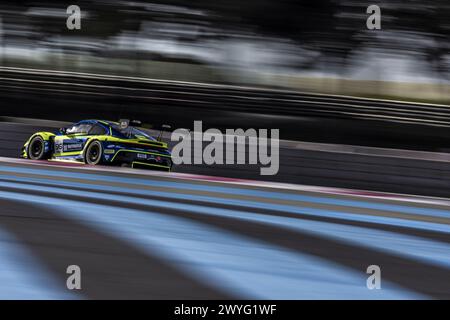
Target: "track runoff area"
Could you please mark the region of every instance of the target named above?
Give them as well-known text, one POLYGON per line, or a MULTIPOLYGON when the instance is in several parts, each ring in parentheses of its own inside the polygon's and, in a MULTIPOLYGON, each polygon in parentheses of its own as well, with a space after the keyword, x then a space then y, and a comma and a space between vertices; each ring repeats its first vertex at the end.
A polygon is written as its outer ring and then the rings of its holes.
POLYGON ((7 299, 291 299, 450 299, 450 201, 446 199, 225 178, 177 173, 165 173, 122 168, 96 167, 57 162, 42 162, 19 159, 0 158, 0 196, 2 207, 0 218, 0 298, 7 299), (81 270, 80 289, 69 290, 69 267, 81 270))

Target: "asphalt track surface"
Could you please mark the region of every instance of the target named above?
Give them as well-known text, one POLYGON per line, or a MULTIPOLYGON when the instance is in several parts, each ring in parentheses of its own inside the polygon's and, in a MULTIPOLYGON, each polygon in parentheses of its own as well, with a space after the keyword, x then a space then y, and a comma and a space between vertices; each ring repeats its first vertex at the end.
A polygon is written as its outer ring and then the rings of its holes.
POLYGON ((450 201, 445 199, 241 180, 176 173, 160 173, 120 168, 94 167, 72 164, 0 158, 0 298, 47 299, 230 299, 450 299, 450 201), (66 288, 68 265, 79 265, 82 273, 81 290, 71 291, 66 288), (381 269, 381 290, 368 290, 366 268, 377 264, 381 269))
MULTIPOLYGON (((296 141, 280 141, 279 156, 279 171, 276 175, 261 176, 261 169, 269 165, 233 164, 222 165, 218 164, 183 164, 174 166, 174 172, 224 177, 319 186, 378 191, 436 197, 450 198, 450 162, 449 153, 442 153, 426 152, 426 156, 420 152, 402 150, 373 148, 369 151, 365 147, 346 145, 327 145, 324 150, 320 144, 300 142, 296 141)), ((0 157, 18 158, 22 147, 32 134, 42 131, 56 132, 57 128, 69 125, 69 123, 43 120, 0 117, 0 157)), ((171 142, 170 133, 165 133, 162 138, 172 149, 176 142, 171 142)), ((247 142, 244 153, 245 157, 249 159, 249 148, 247 142)), ((149 133, 156 137, 160 132, 154 131, 149 133)), ((196 152, 192 149, 191 153, 199 160, 201 159, 195 156, 196 152)), ((203 142, 203 148, 209 143, 203 142)))

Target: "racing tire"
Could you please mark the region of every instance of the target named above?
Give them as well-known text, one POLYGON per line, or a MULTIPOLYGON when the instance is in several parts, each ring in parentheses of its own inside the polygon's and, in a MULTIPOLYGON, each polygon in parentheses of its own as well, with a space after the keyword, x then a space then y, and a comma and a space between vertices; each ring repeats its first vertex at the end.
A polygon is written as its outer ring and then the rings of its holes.
POLYGON ((40 136, 35 136, 30 142, 27 149, 27 155, 29 159, 34 160, 43 160, 48 159, 48 154, 46 154, 45 149, 45 143, 44 139, 40 136))
POLYGON ((102 163, 103 149, 103 148, 102 144, 98 141, 92 141, 88 146, 85 153, 84 159, 86 164, 93 165, 98 165, 102 163))

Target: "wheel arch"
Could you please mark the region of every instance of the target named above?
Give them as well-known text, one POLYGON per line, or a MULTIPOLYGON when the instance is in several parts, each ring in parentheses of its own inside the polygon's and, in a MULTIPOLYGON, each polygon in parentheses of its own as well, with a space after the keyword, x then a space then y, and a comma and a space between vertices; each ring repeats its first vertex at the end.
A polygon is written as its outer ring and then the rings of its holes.
POLYGON ((94 136, 90 138, 86 141, 86 142, 82 152, 83 158, 83 162, 86 163, 86 153, 90 145, 94 142, 98 142, 100 143, 102 147, 102 152, 101 157, 103 160, 104 154, 104 140, 102 140, 101 136, 94 136))
MULTIPOLYGON (((21 153, 21 157, 26 158, 28 158, 28 154, 27 151, 29 143, 36 137, 38 136, 42 138, 45 142, 49 142, 56 136, 54 133, 48 132, 37 132, 32 135, 29 138, 25 143, 22 148, 21 153)), ((51 152, 53 151, 51 145, 46 146, 49 148, 47 152, 51 152)))

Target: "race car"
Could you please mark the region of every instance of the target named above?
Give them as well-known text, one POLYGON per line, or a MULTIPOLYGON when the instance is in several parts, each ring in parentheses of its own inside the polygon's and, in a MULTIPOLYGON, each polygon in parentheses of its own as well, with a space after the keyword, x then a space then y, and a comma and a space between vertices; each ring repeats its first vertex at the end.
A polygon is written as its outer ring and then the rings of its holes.
POLYGON ((170 151, 166 143, 160 141, 161 134, 157 139, 135 126, 132 126, 133 122, 128 120, 122 120, 116 122, 97 120, 83 120, 68 127, 59 129, 57 133, 45 132, 38 132, 32 135, 21 149, 21 157, 36 160, 62 160, 80 162, 92 165, 113 165, 164 171, 171 171, 173 164, 170 151))

